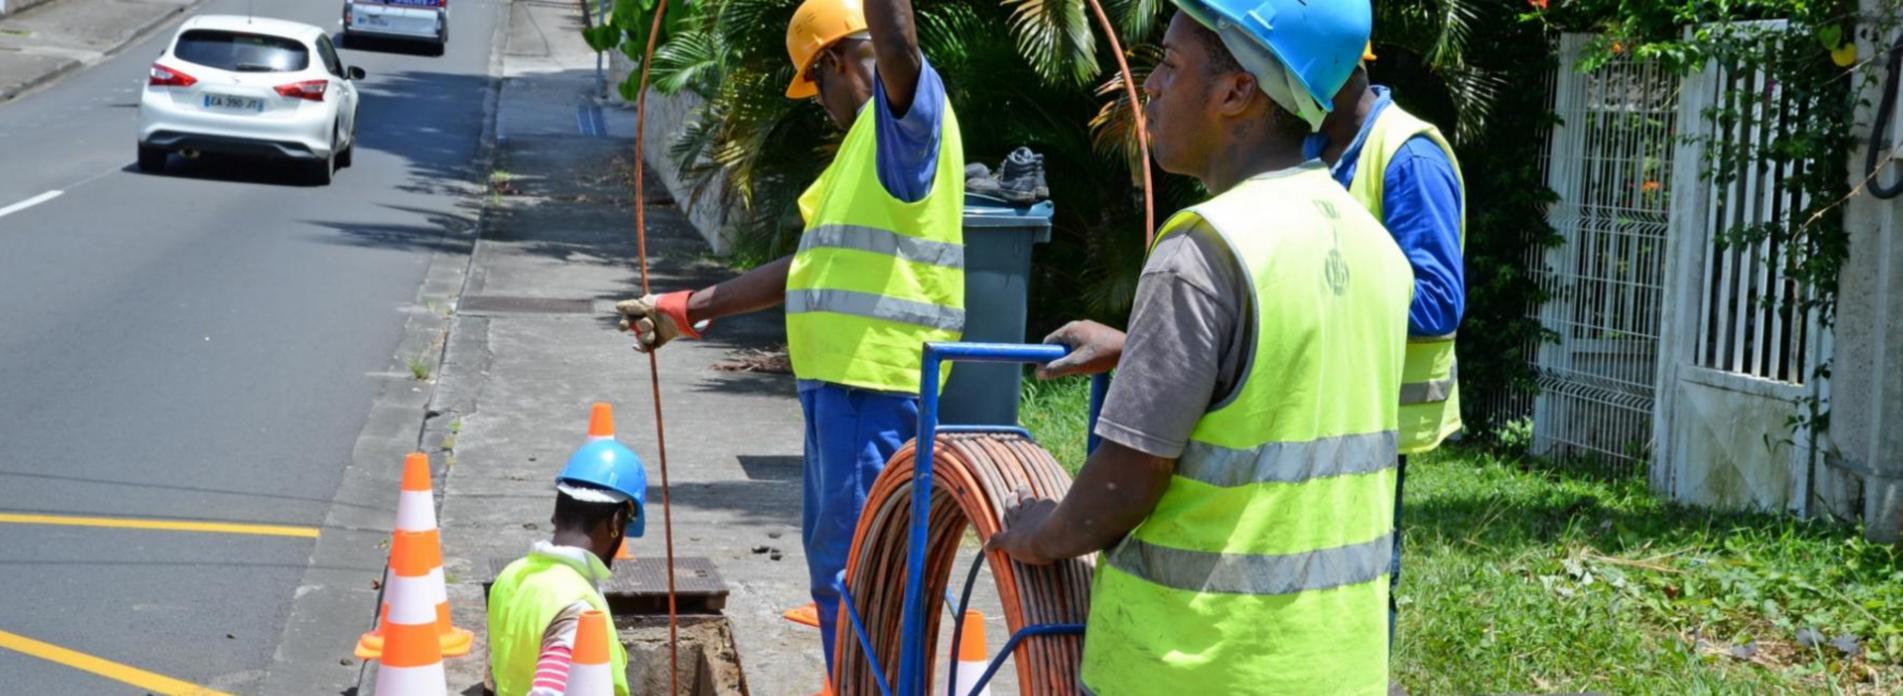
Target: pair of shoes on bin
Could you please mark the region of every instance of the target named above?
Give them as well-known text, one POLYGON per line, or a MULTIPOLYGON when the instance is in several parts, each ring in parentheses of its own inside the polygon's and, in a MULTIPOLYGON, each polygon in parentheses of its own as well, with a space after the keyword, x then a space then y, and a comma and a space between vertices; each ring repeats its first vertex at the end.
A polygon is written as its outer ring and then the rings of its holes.
POLYGON ((1050 195, 1045 176, 1043 156, 1034 153, 1024 147, 1019 147, 1007 156, 994 177, 990 169, 983 164, 973 163, 967 165, 965 186, 968 193, 993 197, 1017 204, 1029 204, 1048 199, 1050 195))
POLYGON ((1048 199, 1050 195, 1045 176, 1044 157, 1020 146, 1011 153, 1000 166, 998 180, 1005 199, 1014 203, 1029 204, 1048 199))

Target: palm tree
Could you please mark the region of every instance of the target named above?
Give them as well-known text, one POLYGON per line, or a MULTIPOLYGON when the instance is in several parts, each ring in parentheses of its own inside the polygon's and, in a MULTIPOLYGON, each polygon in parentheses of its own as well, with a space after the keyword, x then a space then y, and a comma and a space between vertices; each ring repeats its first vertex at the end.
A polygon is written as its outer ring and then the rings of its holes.
MULTIPOLYGON (((1101 47, 1085 0, 1003 0, 996 4, 958 0, 915 0, 923 50, 944 77, 963 130, 969 162, 995 161, 1017 145, 1029 145, 1045 155, 1054 199, 1059 202, 1052 245, 1040 251, 1033 323, 1046 325, 1061 317, 1090 316, 1117 322, 1127 311, 1145 250, 1140 196, 1134 187, 1139 171, 1128 105, 1114 64, 1101 47)), ((783 29, 799 0, 677 0, 652 69, 653 87, 664 92, 692 91, 705 102, 689 127, 666 150, 693 182, 692 201, 713 181, 723 182, 742 255, 754 260, 772 259, 795 246, 798 222, 793 202, 829 159, 838 137, 817 107, 784 99, 781 89, 792 73, 783 53, 783 29)), ((1500 83, 1466 59, 1469 38, 1483 22, 1511 18, 1511 13, 1484 9, 1482 0, 1415 0, 1377 3, 1377 45, 1399 64, 1422 64, 1445 88, 1444 102, 1455 104, 1459 135, 1479 130, 1500 83)), ((1174 8, 1164 0, 1106 0, 1106 8, 1119 26, 1139 81, 1157 60, 1161 31, 1174 8)), ((624 28, 621 48, 638 58, 654 0, 619 0, 614 22, 624 28)), ((1198 196, 1195 183, 1157 175, 1159 219, 1198 196)))

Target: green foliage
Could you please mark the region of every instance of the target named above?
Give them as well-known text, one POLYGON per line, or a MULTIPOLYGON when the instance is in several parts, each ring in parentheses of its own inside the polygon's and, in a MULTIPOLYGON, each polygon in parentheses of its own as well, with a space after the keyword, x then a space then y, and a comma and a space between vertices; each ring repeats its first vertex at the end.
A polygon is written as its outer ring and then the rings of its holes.
POLYGON ((1769 514, 1712 513, 1659 501, 1638 480, 1593 480, 1531 460, 1499 459, 1468 450, 1447 449, 1409 462, 1403 527, 1405 545, 1395 666, 1399 681, 1415 693, 1601 692, 1606 693, 1890 693, 1903 676, 1903 559, 1895 548, 1866 541, 1852 528, 1769 514), (1859 654, 1849 657, 1827 642, 1844 636, 1854 639, 1859 654), (1826 643, 1805 646, 1799 637, 1814 630, 1826 643))

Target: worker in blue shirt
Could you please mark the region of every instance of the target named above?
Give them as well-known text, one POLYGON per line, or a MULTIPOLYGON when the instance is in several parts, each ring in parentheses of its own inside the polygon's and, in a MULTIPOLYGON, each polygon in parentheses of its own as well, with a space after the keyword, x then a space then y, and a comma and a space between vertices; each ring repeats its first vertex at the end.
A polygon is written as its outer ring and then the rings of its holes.
POLYGON ((698 338, 712 320, 785 304, 788 348, 806 424, 802 529, 813 605, 788 611, 789 619, 818 626, 829 674, 838 633, 840 597, 835 581, 844 570, 864 500, 885 464, 916 431, 923 343, 959 340, 964 323, 962 218, 964 162, 961 135, 941 77, 919 50, 911 0, 803 0, 789 23, 785 42, 795 75, 785 94, 792 99, 813 99, 846 134, 831 164, 798 201, 805 227, 798 252, 711 287, 645 296, 616 304, 624 328, 636 333, 639 348, 652 351, 676 337, 698 338))
POLYGON ((1395 594, 1400 579, 1402 498, 1407 456, 1432 450, 1461 427, 1454 340, 1464 309, 1464 186, 1453 148, 1434 126, 1395 105, 1388 88, 1370 84, 1364 63, 1375 58, 1370 48, 1346 85, 1335 96, 1333 110, 1318 131, 1305 142, 1305 155, 1326 161, 1334 178, 1384 224, 1408 260, 1414 275, 1414 293, 1409 312, 1408 340, 1401 398, 1394 522, 1396 531, 1390 570, 1390 646, 1394 634, 1395 594))

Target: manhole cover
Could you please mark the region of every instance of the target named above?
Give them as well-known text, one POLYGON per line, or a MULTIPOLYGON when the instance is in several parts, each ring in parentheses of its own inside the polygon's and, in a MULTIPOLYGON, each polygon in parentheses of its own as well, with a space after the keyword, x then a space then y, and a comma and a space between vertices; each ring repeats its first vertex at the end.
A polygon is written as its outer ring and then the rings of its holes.
POLYGON ((465 313, 533 313, 556 314, 587 314, 593 312, 593 300, 507 296, 476 295, 464 297, 459 303, 459 311, 465 313))

